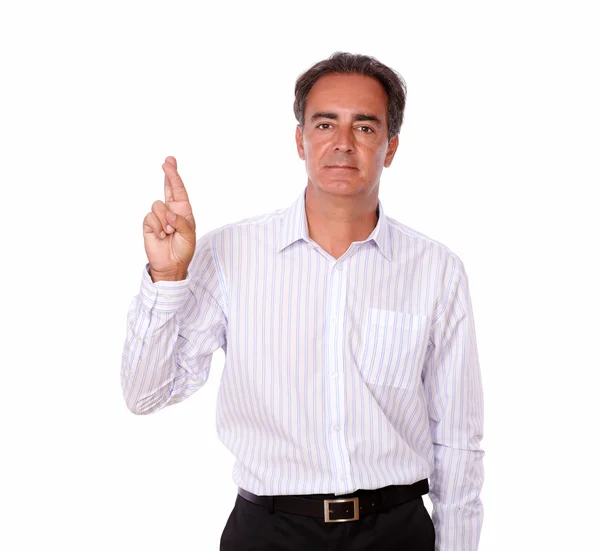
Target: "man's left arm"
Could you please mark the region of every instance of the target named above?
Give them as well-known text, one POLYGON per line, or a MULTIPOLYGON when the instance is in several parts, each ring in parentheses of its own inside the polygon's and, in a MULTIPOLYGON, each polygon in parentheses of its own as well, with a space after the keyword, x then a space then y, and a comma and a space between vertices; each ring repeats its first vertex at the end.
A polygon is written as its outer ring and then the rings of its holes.
POLYGON ((432 347, 425 361, 423 381, 428 403, 428 412, 436 466, 430 478, 430 495, 433 505, 433 519, 436 535, 435 551, 477 551, 483 520, 483 507, 480 496, 484 478, 483 461, 484 452, 480 445, 483 435, 483 393, 472 308, 468 282, 463 263, 454 256, 449 267, 446 299, 442 310, 434 322, 431 335, 432 347))

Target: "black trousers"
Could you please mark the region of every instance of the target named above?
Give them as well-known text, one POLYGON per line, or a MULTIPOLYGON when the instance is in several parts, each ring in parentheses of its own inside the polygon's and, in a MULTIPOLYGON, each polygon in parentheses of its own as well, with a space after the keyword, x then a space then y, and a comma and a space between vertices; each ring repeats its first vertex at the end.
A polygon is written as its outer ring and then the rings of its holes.
POLYGON ((435 533, 433 523, 421 497, 409 501, 362 517, 355 521, 334 523, 327 523, 322 519, 279 511, 270 512, 267 508, 249 501, 238 494, 232 511, 227 521, 220 540, 220 551, 435 551, 435 533))

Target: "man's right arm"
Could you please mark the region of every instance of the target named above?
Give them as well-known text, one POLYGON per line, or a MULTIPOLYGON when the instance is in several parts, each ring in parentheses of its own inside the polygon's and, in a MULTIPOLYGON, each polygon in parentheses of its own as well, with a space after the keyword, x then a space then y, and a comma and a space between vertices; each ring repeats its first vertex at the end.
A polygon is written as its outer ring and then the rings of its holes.
POLYGON ((184 280, 176 281, 152 281, 149 272, 149 264, 145 266, 139 294, 131 301, 127 318, 127 335, 122 356, 121 379, 123 395, 129 411, 140 415, 152 413, 172 404, 184 400, 204 385, 208 378, 213 353, 220 347, 226 348, 226 325, 225 303, 211 246, 211 234, 208 234, 197 243, 194 257, 184 280))

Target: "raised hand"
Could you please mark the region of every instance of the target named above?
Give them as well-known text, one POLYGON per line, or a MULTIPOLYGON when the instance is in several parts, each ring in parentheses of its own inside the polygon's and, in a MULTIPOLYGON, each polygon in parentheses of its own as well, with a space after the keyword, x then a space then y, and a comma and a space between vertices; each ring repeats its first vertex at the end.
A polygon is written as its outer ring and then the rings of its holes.
POLYGON ((182 180, 177 170, 177 163, 175 157, 167 157, 162 167, 165 174, 164 187, 165 202, 158 200, 152 204, 152 211, 148 213, 144 219, 143 226, 144 245, 150 266, 150 274, 153 281, 164 280, 183 280, 193 256, 196 244, 196 226, 188 196, 182 180))

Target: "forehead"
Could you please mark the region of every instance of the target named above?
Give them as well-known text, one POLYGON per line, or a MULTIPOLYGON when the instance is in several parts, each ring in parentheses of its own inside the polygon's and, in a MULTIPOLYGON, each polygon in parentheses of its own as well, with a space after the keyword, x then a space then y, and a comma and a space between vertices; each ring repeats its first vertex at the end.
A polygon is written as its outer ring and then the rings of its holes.
POLYGON ((356 112, 374 112, 382 115, 386 112, 388 99, 384 88, 376 78, 358 74, 328 74, 319 78, 312 87, 307 97, 305 108, 305 113, 307 114, 325 109, 329 111, 340 110, 350 110, 356 112))

